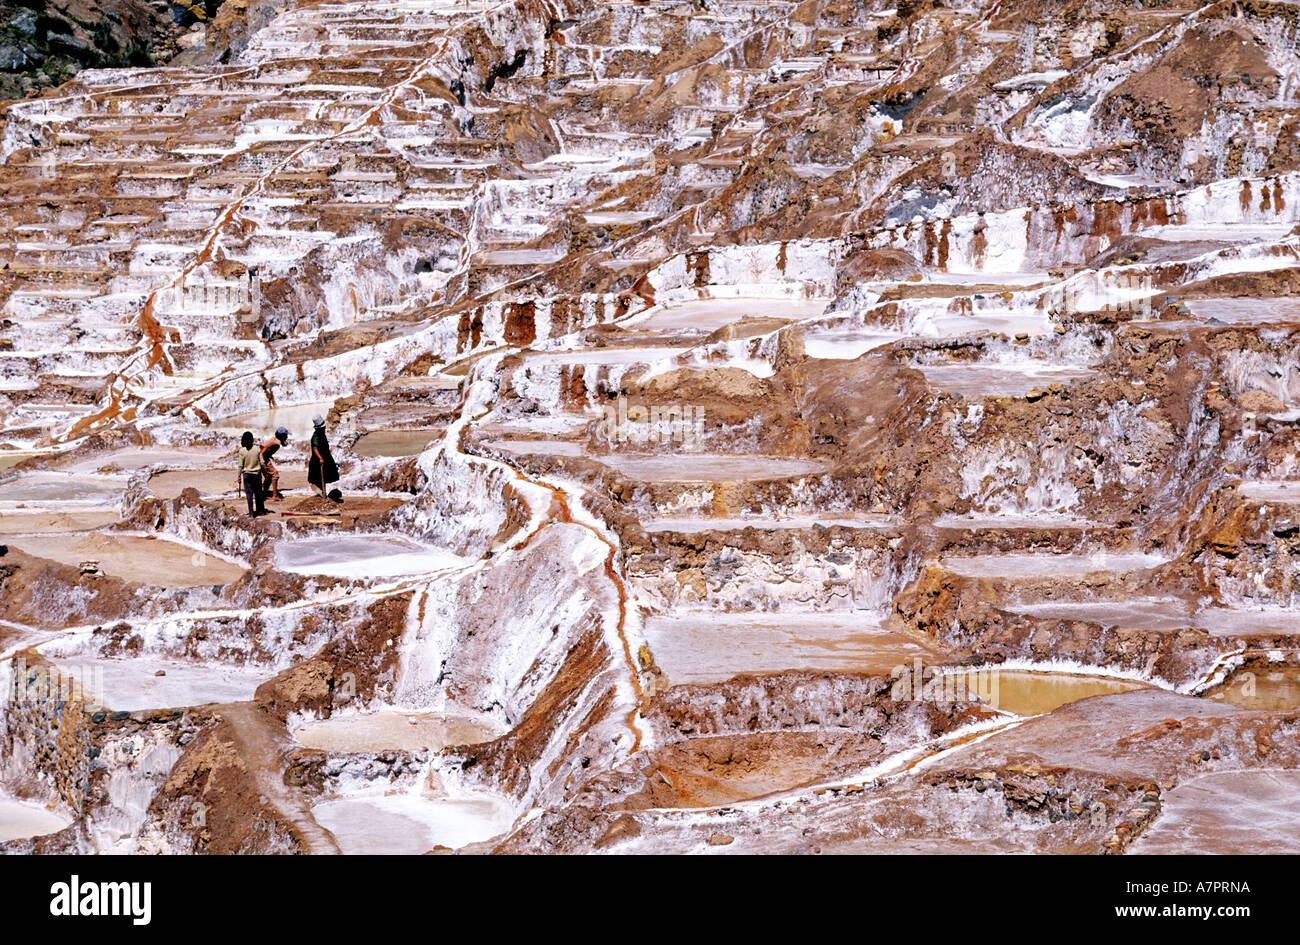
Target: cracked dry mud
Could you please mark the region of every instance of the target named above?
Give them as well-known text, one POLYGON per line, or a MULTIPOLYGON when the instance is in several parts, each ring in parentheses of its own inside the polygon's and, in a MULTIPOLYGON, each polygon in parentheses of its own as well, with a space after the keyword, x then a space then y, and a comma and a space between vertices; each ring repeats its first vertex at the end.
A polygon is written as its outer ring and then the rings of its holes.
POLYGON ((53 91, 0 105, 0 675, 0 850, 17 853, 1296 852, 1300 766, 1300 272, 1300 7, 1274 3, 912 2, 291 0, 273 8, 227 0, 169 64, 84 71, 53 91), (250 519, 235 489, 235 440, 289 428, 272 515, 250 519), (340 461, 342 504, 311 494, 305 481, 306 440, 319 413, 340 461))

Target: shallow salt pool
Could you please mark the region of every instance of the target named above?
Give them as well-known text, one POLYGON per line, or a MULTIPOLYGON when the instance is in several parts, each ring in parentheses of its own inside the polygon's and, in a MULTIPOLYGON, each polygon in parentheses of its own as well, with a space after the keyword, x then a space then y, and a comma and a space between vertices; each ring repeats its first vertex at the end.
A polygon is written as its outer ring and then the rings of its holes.
POLYGON ((42 455, 41 453, 28 451, 0 451, 0 470, 7 469, 31 457, 42 455))
POLYGON ((1254 711, 1289 711, 1300 708, 1300 667, 1285 666, 1275 668, 1240 671, 1233 675, 1226 685, 1206 697, 1254 711))
POLYGON ((392 577, 446 570, 464 564, 466 560, 447 550, 421 544, 401 536, 371 535, 332 535, 281 542, 276 548, 275 558, 277 569, 287 572, 357 579, 392 577))
POLYGON ((809 332, 804 334, 804 344, 805 354, 811 358, 831 360, 853 360, 870 351, 893 343, 906 336, 900 333, 876 332, 857 330, 837 332, 828 330, 815 333, 809 332))
POLYGON ((315 416, 326 416, 334 403, 333 399, 297 405, 277 407, 221 418, 214 418, 213 427, 218 430, 241 433, 245 430, 251 431, 260 441, 280 426, 288 428, 292 437, 296 439, 309 439, 312 432, 312 421, 315 416))
POLYGON ((1300 853, 1300 770, 1247 770, 1209 773, 1181 783, 1163 795, 1161 815, 1129 848, 1129 854, 1232 854, 1263 855, 1300 853))
POLYGON ((1300 481, 1291 481, 1279 480, 1275 481, 1256 480, 1241 482, 1236 489, 1243 495, 1252 499, 1285 503, 1300 503, 1300 481))
POLYGON ((237 581, 247 571, 243 566, 181 543, 152 535, 95 532, 83 535, 40 534, 10 539, 11 544, 25 553, 75 567, 87 561, 94 561, 103 574, 129 582, 166 587, 190 587, 223 585, 237 581))
POLYGON ((51 472, 35 472, 21 474, 0 484, 0 509, 9 509, 21 506, 37 507, 108 506, 119 502, 124 495, 127 482, 126 478, 51 472))
POLYGON ((825 468, 815 461, 748 454, 707 454, 684 451, 652 453, 611 452, 607 454, 593 454, 582 442, 554 439, 489 440, 485 446, 520 455, 583 456, 619 470, 632 478, 647 481, 670 482, 720 482, 777 479, 820 474, 825 468))
POLYGON ((732 454, 706 454, 682 452, 669 454, 638 454, 616 453, 598 457, 599 461, 617 469, 630 477, 647 481, 680 482, 715 482, 777 479, 821 474, 825 468, 815 461, 756 455, 732 454))
POLYGON ((677 517, 663 516, 643 520, 643 526, 647 532, 664 532, 695 533, 713 530, 740 530, 751 528, 768 531, 774 531, 812 528, 819 525, 826 528, 839 527, 870 529, 883 529, 898 525, 898 520, 888 515, 864 513, 857 515, 823 515, 803 514, 783 515, 779 517, 709 517, 689 516, 677 517))
POLYGON ((1154 567, 1167 561, 1167 557, 1151 554, 1128 552, 1099 552, 1091 554, 1049 554, 1015 553, 942 558, 939 566, 958 574, 971 577, 1049 577, 1063 575, 1081 575, 1099 571, 1118 572, 1134 571, 1154 567))
POLYGON ((966 364, 960 365, 918 365, 930 384, 944 391, 972 398, 1006 396, 1023 396, 1032 390, 1045 388, 1055 384, 1067 385, 1071 382, 1092 376, 1095 372, 1087 368, 1038 365, 1013 365, 966 364))
POLYGON ((450 745, 477 744, 495 739, 500 733, 484 722, 472 718, 386 710, 376 712, 332 715, 328 718, 308 722, 294 729, 292 733, 297 741, 305 747, 338 752, 369 752, 395 750, 425 750, 438 751, 450 745))
POLYGON ((513 822, 511 808, 502 800, 490 795, 429 799, 408 793, 386 795, 366 795, 328 800, 312 805, 312 814, 321 826, 331 831, 345 855, 421 855, 438 846, 456 848, 488 840, 509 830, 513 822))
POLYGON ((933 524, 938 528, 973 530, 1019 529, 1074 530, 1100 527, 1098 523, 1063 512, 994 513, 973 512, 962 515, 944 514, 934 519, 933 524))
POLYGON ((1188 628, 1201 628, 1216 636, 1300 633, 1300 612, 1281 608, 1214 607, 1197 609, 1183 601, 1167 598, 1130 598, 1120 600, 1096 599, 1088 601, 1043 601, 1008 605, 1009 611, 1050 619, 1087 621, 1109 626, 1166 631, 1188 628))
POLYGON ((57 832, 70 824, 70 820, 39 805, 32 802, 21 801, 5 795, 0 795, 0 843, 46 835, 57 832))
POLYGON ((816 317, 825 310, 829 300, 786 299, 770 298, 728 298, 691 300, 678 304, 658 306, 629 321, 626 325, 640 331, 710 332, 743 318, 773 318, 792 320, 816 317))
POLYGON ((415 430, 383 430, 367 432, 361 436, 351 449, 357 456, 372 457, 401 457, 419 454, 444 431, 433 429, 417 429, 415 430))
POLYGON ((1093 696, 1114 694, 1149 687, 1140 681, 1098 675, 1004 669, 997 667, 982 668, 946 673, 943 680, 953 693, 971 694, 997 709, 1017 715, 1028 716, 1050 712, 1063 705, 1093 696))
POLYGON ((230 664, 189 662, 148 656, 125 659, 105 659, 70 656, 52 658, 51 662, 64 677, 76 681, 90 704, 98 704, 115 711, 133 711, 243 702, 253 698, 257 688, 275 675, 275 669, 264 666, 243 666, 230 664))
POLYGON ((720 682, 742 673, 771 673, 793 670, 817 670, 887 674, 919 657, 929 663, 937 652, 919 641, 884 629, 866 615, 847 613, 702 613, 648 617, 644 630, 645 640, 671 684, 720 682))

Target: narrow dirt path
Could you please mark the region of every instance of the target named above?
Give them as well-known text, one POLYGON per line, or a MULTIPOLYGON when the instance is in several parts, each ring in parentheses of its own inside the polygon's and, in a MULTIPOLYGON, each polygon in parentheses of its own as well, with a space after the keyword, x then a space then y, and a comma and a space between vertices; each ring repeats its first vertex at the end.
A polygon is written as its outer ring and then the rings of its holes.
POLYGON ((275 809, 288 824, 307 852, 313 854, 342 854, 341 849, 332 833, 316 821, 303 797, 289 789, 283 782, 284 756, 291 747, 282 729, 277 728, 254 702, 223 705, 218 712, 230 724, 235 747, 246 764, 266 802, 275 809))

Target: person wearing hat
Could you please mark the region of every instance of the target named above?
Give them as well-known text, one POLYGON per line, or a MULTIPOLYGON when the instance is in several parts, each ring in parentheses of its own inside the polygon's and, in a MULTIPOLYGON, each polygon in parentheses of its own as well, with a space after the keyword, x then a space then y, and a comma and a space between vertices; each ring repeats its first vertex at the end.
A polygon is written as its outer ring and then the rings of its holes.
POLYGON ((266 514, 262 489, 262 455, 251 432, 245 431, 241 436, 239 455, 239 484, 247 499, 249 517, 255 517, 266 514))
POLYGON ((313 419, 314 430, 311 439, 307 468, 309 484, 322 496, 326 496, 329 484, 339 479, 338 469, 331 453, 325 429, 325 420, 318 416, 313 419))
POLYGON ((276 430, 275 434, 264 442, 260 448, 263 461, 262 478, 262 488, 266 497, 281 500, 283 496, 279 489, 279 471, 274 461, 274 456, 280 447, 287 444, 289 432, 285 427, 281 427, 276 430))

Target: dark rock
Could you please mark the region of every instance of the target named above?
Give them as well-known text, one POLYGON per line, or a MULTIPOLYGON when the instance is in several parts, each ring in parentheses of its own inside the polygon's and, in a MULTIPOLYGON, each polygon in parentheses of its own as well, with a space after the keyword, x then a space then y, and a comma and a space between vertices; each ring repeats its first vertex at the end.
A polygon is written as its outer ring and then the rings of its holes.
POLYGON ((0 45, 0 70, 13 72, 25 69, 28 65, 30 60, 20 47, 10 44, 0 45))
POLYGON ((10 27, 20 34, 29 38, 35 36, 37 31, 37 18, 35 12, 30 10, 21 10, 10 22, 10 27))

